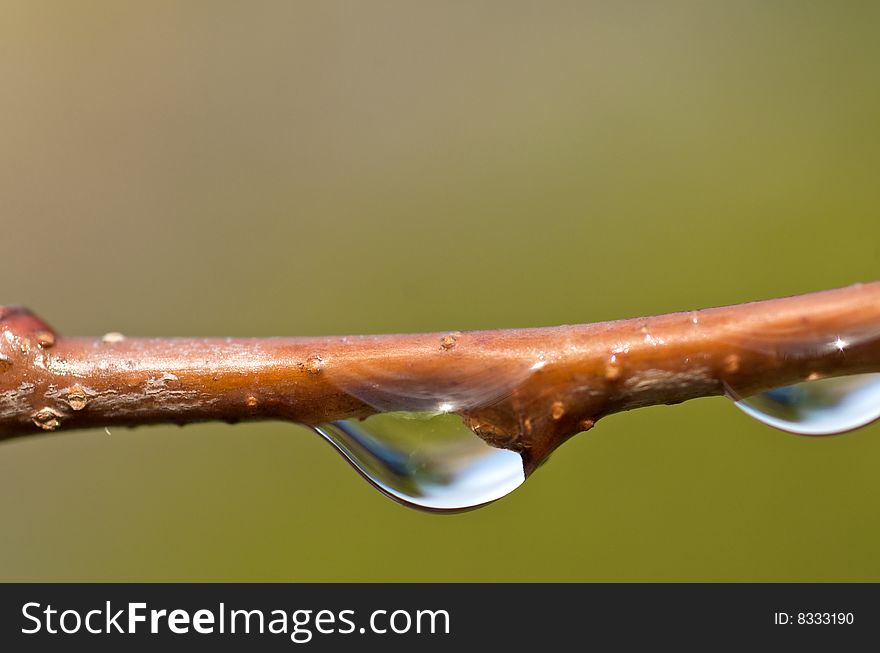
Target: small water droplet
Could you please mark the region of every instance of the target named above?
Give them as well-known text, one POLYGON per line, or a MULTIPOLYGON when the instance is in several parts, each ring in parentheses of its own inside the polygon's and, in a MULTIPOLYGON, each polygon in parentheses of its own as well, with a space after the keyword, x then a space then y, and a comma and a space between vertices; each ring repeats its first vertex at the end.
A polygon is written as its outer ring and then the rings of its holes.
POLYGON ((521 455, 514 451, 493 447, 468 428, 457 415, 432 412, 391 412, 372 416, 362 420, 347 420, 318 426, 314 429, 334 446, 364 477, 385 494, 402 503, 426 510, 441 511, 467 510, 494 501, 508 494, 524 482, 526 476, 521 455))
POLYGON ((768 425, 797 434, 817 436, 846 432, 866 425, 880 418, 880 373, 871 373, 829 378, 819 378, 788 386, 777 388, 742 399, 732 396, 737 406, 749 415, 768 425))

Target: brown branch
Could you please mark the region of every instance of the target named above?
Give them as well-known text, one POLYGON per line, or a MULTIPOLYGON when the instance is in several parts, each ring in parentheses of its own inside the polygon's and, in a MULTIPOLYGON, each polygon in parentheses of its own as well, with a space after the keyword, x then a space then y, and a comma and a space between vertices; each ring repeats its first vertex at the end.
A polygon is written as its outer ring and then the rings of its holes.
POLYGON ((880 282, 794 297, 691 312, 577 326, 473 332, 347 337, 240 339, 200 338, 174 339, 125 338, 113 333, 100 338, 62 337, 25 308, 0 308, 0 438, 86 427, 222 420, 286 419, 311 424, 367 415, 383 410, 437 410, 460 413, 471 428, 490 443, 523 452, 528 467, 533 467, 569 436, 591 427, 601 416, 641 406, 676 403, 697 397, 723 394, 729 386, 743 395, 809 378, 880 371, 880 282))

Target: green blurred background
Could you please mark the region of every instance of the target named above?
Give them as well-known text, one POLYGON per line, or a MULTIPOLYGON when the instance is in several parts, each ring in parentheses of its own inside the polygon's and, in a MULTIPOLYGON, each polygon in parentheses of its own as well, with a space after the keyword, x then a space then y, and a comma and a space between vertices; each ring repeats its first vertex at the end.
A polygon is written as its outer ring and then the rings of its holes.
MULTIPOLYGON (((828 288, 880 278, 880 120, 880 3, 380 2, 26 2, 0 3, 0 303, 25 303, 66 334, 191 335, 311 335, 555 325, 695 308, 828 288)), ((398 506, 368 487, 331 448, 301 427, 276 423, 63 432, 0 444, 0 576, 4 580, 190 580, 379 581, 880 580, 880 425, 838 438, 801 439, 761 426, 719 398, 617 414, 565 445, 523 488, 485 509, 451 517, 423 514, 398 506)))

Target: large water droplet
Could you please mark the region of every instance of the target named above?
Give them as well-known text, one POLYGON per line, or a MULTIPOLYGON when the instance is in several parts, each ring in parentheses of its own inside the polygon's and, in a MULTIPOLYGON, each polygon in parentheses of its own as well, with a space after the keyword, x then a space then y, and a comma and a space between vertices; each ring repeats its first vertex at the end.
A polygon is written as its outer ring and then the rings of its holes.
POLYGON ((852 430, 870 423, 880 418, 880 374, 872 373, 813 380, 774 389, 736 401, 736 405, 749 415, 771 426, 800 435, 828 435, 852 430))
POLYGON ((392 412, 374 415, 363 420, 348 420, 317 426, 315 430, 337 448, 348 461, 369 481, 385 494, 398 501, 424 510, 445 511, 466 510, 494 501, 508 494, 524 482, 525 476, 522 457, 516 452, 491 446, 469 429, 457 415, 432 412, 392 412))

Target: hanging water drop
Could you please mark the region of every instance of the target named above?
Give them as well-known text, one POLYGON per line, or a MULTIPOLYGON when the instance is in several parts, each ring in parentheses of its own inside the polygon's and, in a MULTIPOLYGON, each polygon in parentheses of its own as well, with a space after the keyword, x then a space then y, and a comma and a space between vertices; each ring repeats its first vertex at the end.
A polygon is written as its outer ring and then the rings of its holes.
POLYGON ((381 413, 362 420, 346 420, 318 426, 314 429, 336 448, 365 478, 386 495, 404 504, 430 511, 460 511, 480 506, 506 496, 524 482, 525 474, 522 456, 516 452, 491 446, 467 427, 457 415, 422 411, 381 413))
POLYGON ((821 436, 849 431, 866 425, 880 418, 880 372, 811 380, 788 386, 777 388, 738 400, 733 396, 737 406, 749 415, 770 426, 801 435, 821 436))

